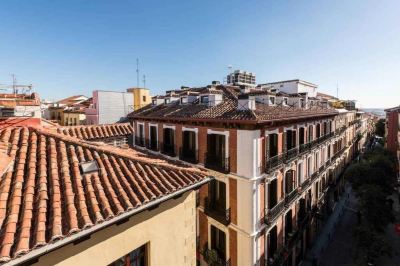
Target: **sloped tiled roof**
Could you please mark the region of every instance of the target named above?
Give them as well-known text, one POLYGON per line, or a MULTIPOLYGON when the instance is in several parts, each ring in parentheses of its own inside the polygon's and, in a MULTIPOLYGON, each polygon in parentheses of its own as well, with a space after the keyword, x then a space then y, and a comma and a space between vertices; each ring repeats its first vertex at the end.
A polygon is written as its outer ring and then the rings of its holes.
POLYGON ((133 132, 132 126, 128 123, 118 123, 114 124, 92 125, 72 126, 58 127, 57 132, 74 137, 85 140, 91 140, 121 136, 131 135, 133 132))
POLYGON ((193 185, 200 184, 206 180, 206 172, 199 169, 173 165, 164 160, 152 158, 131 149, 125 150, 106 145, 95 144, 44 129, 29 127, 10 127, 0 131, 0 151, 3 155, 0 163, 9 162, 1 168, 0 191, 0 262, 6 262, 26 254, 35 249, 35 253, 48 251, 49 247, 66 240, 73 238, 73 234, 98 227, 103 223, 118 220, 118 216, 129 213, 139 207, 145 207, 156 200, 165 198, 169 194, 181 191, 193 185), (97 171, 83 173, 80 168, 80 163, 94 161, 99 166, 97 171), (8 156, 10 160, 3 160, 4 155, 8 156))
MULTIPOLYGON (((219 85, 211 90, 222 93, 223 98, 221 102, 213 106, 196 102, 185 104, 181 104, 178 100, 171 103, 155 105, 151 104, 144 107, 129 114, 128 117, 139 119, 145 118, 158 119, 190 119, 194 120, 199 119, 209 119, 222 121, 233 120, 236 122, 245 121, 251 121, 255 123, 272 121, 273 120, 291 119, 311 117, 329 116, 337 113, 334 109, 330 109, 319 106, 313 106, 307 109, 288 106, 269 106, 265 104, 257 102, 255 110, 238 110, 238 96, 246 94, 240 92, 240 88, 235 86, 219 85)), ((253 95, 252 91, 246 95, 253 95)), ((200 91, 197 87, 194 91, 200 91)), ((207 88, 208 92, 212 89, 207 88)))

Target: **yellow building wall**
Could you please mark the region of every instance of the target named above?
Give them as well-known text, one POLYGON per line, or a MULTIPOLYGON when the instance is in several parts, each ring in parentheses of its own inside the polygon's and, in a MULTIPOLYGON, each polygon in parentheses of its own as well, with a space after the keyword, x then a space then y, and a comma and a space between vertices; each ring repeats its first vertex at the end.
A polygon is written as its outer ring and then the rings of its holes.
POLYGON ((137 88, 133 90, 132 89, 134 100, 134 110, 136 110, 145 106, 151 103, 151 98, 149 89, 137 88))
POLYGON ((89 239, 75 245, 71 244, 50 253, 40 258, 38 262, 32 265, 71 265, 75 266, 82 265, 93 265, 100 266, 109 264, 139 247, 147 243, 147 251, 148 265, 154 266, 163 265, 172 265, 176 266, 185 265, 196 265, 196 239, 195 192, 188 192, 177 199, 172 199, 162 204, 156 209, 149 211, 146 210, 141 213, 131 217, 129 221, 118 226, 114 225, 93 234, 89 239))

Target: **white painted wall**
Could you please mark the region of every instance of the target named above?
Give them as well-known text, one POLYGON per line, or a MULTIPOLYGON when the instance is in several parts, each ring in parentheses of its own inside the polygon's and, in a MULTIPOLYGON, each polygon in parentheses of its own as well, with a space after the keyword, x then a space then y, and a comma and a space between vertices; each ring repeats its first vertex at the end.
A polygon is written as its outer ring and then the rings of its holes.
POLYGON ((260 134, 261 134, 260 130, 237 130, 237 175, 244 177, 251 178, 255 177, 259 175, 258 170, 261 165, 261 160, 262 148, 260 134))

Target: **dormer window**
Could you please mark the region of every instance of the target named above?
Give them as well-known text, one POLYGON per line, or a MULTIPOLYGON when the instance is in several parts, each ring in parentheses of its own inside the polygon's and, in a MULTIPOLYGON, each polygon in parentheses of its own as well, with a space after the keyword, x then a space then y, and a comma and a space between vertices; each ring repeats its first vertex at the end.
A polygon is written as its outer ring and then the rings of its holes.
POLYGON ((164 101, 165 104, 169 104, 170 102, 170 98, 165 98, 164 101))
POLYGON ((209 96, 207 95, 203 96, 201 96, 201 103, 204 104, 208 104, 209 102, 209 96))
POLYGON ((275 97, 269 97, 269 101, 271 105, 275 104, 275 97))

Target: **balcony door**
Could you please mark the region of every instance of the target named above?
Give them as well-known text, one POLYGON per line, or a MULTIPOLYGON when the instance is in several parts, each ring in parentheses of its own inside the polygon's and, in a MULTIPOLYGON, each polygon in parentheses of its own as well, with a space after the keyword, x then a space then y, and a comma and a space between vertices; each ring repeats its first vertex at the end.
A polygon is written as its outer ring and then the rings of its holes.
POLYGON ((211 250, 215 250, 217 253, 221 261, 224 262, 226 261, 226 236, 224 232, 220 230, 216 227, 212 225, 211 226, 211 250))
POLYGON ((206 167, 210 168, 215 170, 224 172, 229 171, 229 164, 228 159, 226 155, 226 149, 225 147, 226 143, 226 139, 225 135, 215 134, 209 134, 207 137, 207 146, 206 163, 206 167))
POLYGON ((158 142, 157 135, 157 127, 155 126, 150 126, 150 149, 155 150, 157 150, 157 145, 158 147, 157 142, 158 142))
POLYGON ((175 142, 174 133, 174 129, 170 128, 164 128, 164 132, 163 141, 164 141, 163 148, 164 153, 168 154, 169 155, 174 156, 175 152, 175 142))
POLYGON ((270 210, 277 205, 277 179, 275 179, 271 181, 268 186, 268 207, 270 210))
POLYGON ((286 131, 286 143, 287 151, 288 151, 296 147, 296 131, 294 130, 290 130, 286 131))
POLYGON ((285 193, 288 194, 294 190, 295 186, 295 172, 292 170, 288 170, 285 175, 285 193))
POLYGON ((192 131, 183 131, 182 137, 182 141, 181 158, 182 159, 186 161, 193 161, 193 162, 197 160, 196 149, 196 133, 192 131))
POLYGON ((209 192, 210 204, 213 209, 218 211, 225 212, 226 208, 226 184, 217 180, 213 179, 209 184, 209 192))
POLYGON ((288 240, 289 236, 290 232, 291 234, 293 229, 292 218, 292 210, 289 210, 285 217, 285 237, 286 241, 288 240))
POLYGON ((321 125, 318 123, 316 127, 316 138, 318 139, 321 135, 321 125))
POLYGON ((267 245, 268 259, 273 258, 274 254, 275 255, 277 248, 278 241, 277 226, 275 226, 269 231, 267 239, 267 245))
POLYGON ((309 125, 308 128, 308 142, 311 142, 313 139, 313 125, 309 125))
POLYGON ((268 135, 267 152, 268 158, 271 158, 277 155, 278 155, 278 134, 270 134, 268 135))
POLYGON ((299 145, 303 145, 305 142, 305 128, 303 127, 302 126, 299 130, 299 145))

